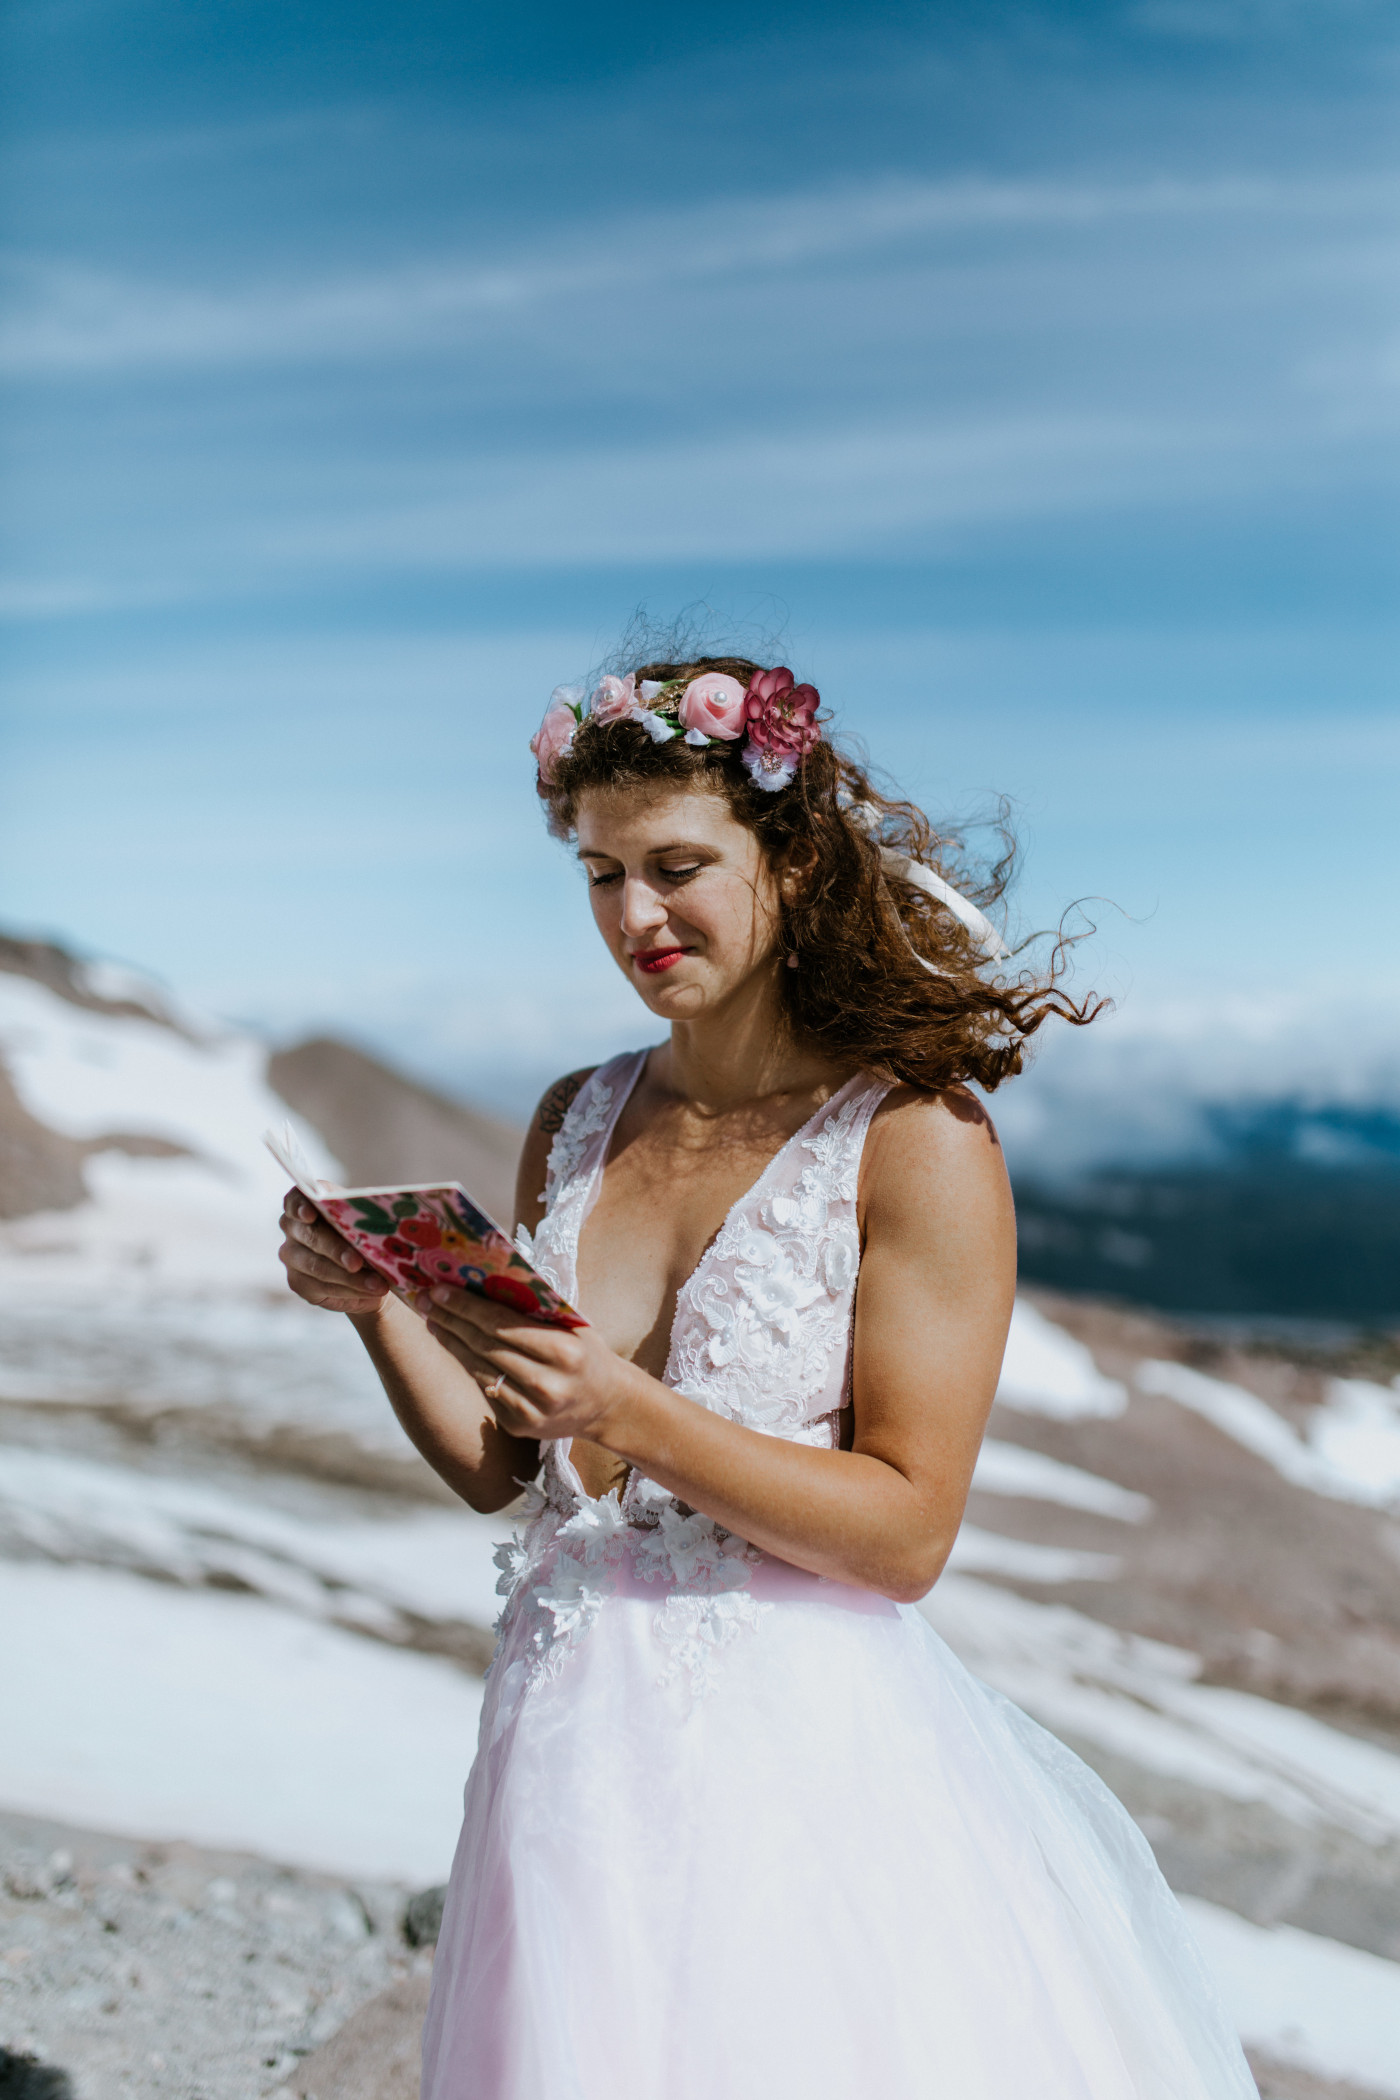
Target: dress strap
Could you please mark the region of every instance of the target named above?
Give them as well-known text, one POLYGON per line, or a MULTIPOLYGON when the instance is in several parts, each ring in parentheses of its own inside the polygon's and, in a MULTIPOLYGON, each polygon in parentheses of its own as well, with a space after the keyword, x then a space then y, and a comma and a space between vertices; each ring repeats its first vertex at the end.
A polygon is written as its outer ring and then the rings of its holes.
POLYGON ((616 1117, 632 1088, 649 1051, 643 1050, 619 1055, 597 1067, 576 1094, 554 1138, 548 1158, 544 1196, 546 1215, 552 1214, 561 1203, 582 1205, 598 1168, 616 1117))

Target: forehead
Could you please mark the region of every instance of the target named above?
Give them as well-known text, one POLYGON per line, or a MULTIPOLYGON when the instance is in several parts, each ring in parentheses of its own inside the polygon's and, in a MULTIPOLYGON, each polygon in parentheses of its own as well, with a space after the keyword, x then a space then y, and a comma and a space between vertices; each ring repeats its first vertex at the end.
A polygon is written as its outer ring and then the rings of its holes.
POLYGON ((627 788, 586 790, 579 800, 576 823, 578 853, 625 859, 681 842, 748 858, 759 850, 753 834, 734 817, 724 795, 699 788, 666 788, 648 785, 627 788))

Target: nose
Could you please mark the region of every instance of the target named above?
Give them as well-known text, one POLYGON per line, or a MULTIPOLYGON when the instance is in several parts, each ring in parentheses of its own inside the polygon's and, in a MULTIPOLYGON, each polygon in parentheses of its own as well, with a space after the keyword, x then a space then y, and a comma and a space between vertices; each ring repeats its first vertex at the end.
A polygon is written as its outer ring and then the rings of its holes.
POLYGON ((620 929, 625 939, 640 939, 666 922, 666 908, 656 891, 646 879, 641 877, 629 877, 624 881, 620 929))

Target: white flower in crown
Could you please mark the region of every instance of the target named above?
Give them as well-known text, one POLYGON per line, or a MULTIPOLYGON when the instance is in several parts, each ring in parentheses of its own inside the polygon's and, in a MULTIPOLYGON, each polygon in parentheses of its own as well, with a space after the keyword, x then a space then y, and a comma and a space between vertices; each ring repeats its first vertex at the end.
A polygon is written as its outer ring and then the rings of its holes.
POLYGON ((789 785, 795 776, 796 767, 793 762, 779 758, 747 742, 741 753, 741 760, 756 785, 768 792, 775 792, 789 785))
MULTIPOLYGON (((601 724, 624 720, 635 722, 646 729, 654 742, 668 742, 678 734, 676 727, 650 708, 639 703, 639 692, 635 673, 630 673, 624 680, 610 674, 602 678, 591 699, 589 710, 589 718, 601 724)), ((649 681, 640 688, 640 700, 651 699, 664 689, 649 681)))

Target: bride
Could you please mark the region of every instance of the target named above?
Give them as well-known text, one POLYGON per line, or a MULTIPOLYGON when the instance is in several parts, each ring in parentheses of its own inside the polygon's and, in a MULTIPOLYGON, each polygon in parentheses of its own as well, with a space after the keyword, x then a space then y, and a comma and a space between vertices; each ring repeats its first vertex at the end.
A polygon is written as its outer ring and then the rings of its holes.
POLYGON ((590 1324, 566 1332, 449 1288, 401 1303, 291 1190, 282 1252, 294 1291, 355 1321, 407 1434, 474 1509, 500 1511, 526 1488, 524 1528, 502 1553, 504 1605, 439 1944, 424 2040, 423 2100, 1246 2100, 1256 2089, 1180 1913, 1135 1825, 1090 1771, 1013 1706, 968 1675, 916 1608, 950 1554, 996 1384, 1015 1288, 1014 1212, 996 1134, 967 1080, 991 1087, 1020 1068, 1024 1041, 1052 1013, 1086 1019, 1049 981, 1012 968, 988 921, 935 868, 939 845, 918 809, 883 797, 827 737, 814 688, 742 659, 703 657, 558 691, 532 745, 551 829, 577 846, 600 936, 666 1038, 552 1087, 526 1137, 517 1191, 521 1245, 590 1324))

